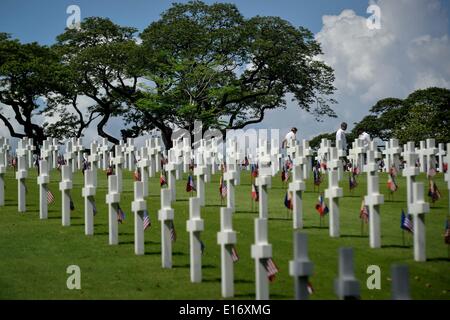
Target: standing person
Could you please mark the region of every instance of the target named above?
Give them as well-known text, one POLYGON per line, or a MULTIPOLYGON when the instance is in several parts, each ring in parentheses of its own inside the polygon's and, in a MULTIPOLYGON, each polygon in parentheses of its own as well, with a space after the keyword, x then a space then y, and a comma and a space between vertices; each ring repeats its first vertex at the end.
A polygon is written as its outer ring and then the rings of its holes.
POLYGON ((297 127, 293 127, 290 132, 287 133, 283 141, 282 142, 282 148, 288 149, 286 148, 290 145, 291 141, 296 140, 297 127))
POLYGON ((363 146, 365 147, 369 147, 371 140, 370 135, 362 129, 358 129, 358 139, 362 140, 363 142, 363 146))
POLYGON ((346 133, 345 132, 347 128, 347 124, 346 122, 342 122, 340 128, 337 130, 336 135, 336 147, 338 141, 342 141, 341 148, 342 146, 342 150, 346 151, 347 149, 346 133))

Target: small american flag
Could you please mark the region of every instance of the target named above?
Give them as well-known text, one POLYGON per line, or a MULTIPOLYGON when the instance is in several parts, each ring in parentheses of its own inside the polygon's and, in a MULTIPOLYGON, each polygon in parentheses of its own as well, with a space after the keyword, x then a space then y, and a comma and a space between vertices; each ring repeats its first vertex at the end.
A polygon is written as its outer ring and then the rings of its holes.
POLYGON ((174 223, 173 222, 172 220, 171 222, 170 231, 171 241, 174 242, 175 242, 177 237, 174 223))
POLYGON ((95 216, 97 212, 95 201, 93 198, 92 202, 93 210, 93 215, 95 216))
POLYGON ((446 244, 450 245, 450 222, 448 219, 446 222, 446 230, 444 235, 444 239, 445 243, 446 244))
POLYGON ((144 213, 144 218, 143 223, 144 231, 149 227, 151 227, 151 221, 147 210, 145 210, 144 213))
POLYGON ((239 255, 238 257, 237 251, 235 246, 232 246, 231 250, 231 254, 232 260, 233 262, 237 262, 239 259, 239 255))
POLYGON ((363 221, 363 222, 368 223, 369 217, 369 210, 367 205, 366 207, 364 200, 363 200, 361 205, 360 214, 360 219, 364 220, 363 221))
POLYGON ((409 213, 408 215, 405 215, 404 211, 402 209, 401 222, 401 229, 408 231, 412 233, 413 233, 413 223, 409 217, 409 213))
POLYGON ((268 259, 263 259, 263 263, 265 268, 266 269, 269 281, 272 282, 275 280, 275 276, 277 272, 278 274, 279 269, 278 268, 274 262, 272 258, 266 258, 268 259))
POLYGON ((125 219, 125 215, 122 209, 119 206, 118 210, 117 217, 119 223, 123 223, 123 222, 125 219))
POLYGON ((48 204, 52 204, 55 200, 55 198, 53 194, 49 189, 47 192, 47 202, 48 204))

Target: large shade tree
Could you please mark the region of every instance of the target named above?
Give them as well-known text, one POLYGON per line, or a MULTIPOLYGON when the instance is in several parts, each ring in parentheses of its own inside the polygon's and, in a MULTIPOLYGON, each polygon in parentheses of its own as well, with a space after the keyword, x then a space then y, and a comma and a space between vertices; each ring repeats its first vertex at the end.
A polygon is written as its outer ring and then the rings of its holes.
POLYGON ((58 62, 58 58, 48 47, 33 43, 22 44, 18 40, 14 40, 4 33, 0 35, 0 101, 3 105, 0 109, 0 119, 2 123, 8 130, 11 136, 17 138, 27 137, 34 138, 35 144, 41 144, 46 137, 43 126, 34 118, 46 107, 47 98, 62 85, 61 79, 55 76, 59 71, 60 66, 58 62), (13 114, 13 119, 9 118, 7 114, 13 114))
MULTIPOLYGON (((99 118, 97 125, 97 133, 111 142, 116 144, 120 141, 106 130, 106 125, 111 118, 122 116, 132 108, 139 95, 138 84, 139 77, 142 73, 141 65, 143 61, 139 46, 136 42, 135 35, 137 31, 135 28, 119 26, 106 18, 91 17, 82 21, 79 28, 66 29, 64 33, 57 37, 57 43, 52 49, 59 54, 61 64, 66 68, 67 78, 72 87, 67 89, 70 94, 64 98, 68 104, 73 106, 74 111, 73 115, 61 122, 60 129, 74 121, 78 123, 80 127, 85 127, 95 118, 99 118), (92 99, 93 103, 88 109, 87 115, 81 114, 75 99, 77 95, 83 95, 92 99)), ((59 104, 54 104, 53 108, 46 111, 50 112, 57 111, 59 104)))
POLYGON ((322 52, 312 33, 303 27, 297 28, 281 18, 259 16, 248 19, 244 18, 233 4, 216 3, 211 6, 197 0, 184 4, 175 4, 161 15, 160 19, 152 23, 140 34, 146 58, 145 77, 148 81, 145 95, 136 103, 137 109, 143 112, 140 117, 143 129, 148 122, 161 130, 167 147, 171 145, 170 138, 175 127, 183 128, 192 131, 195 120, 202 121, 204 130, 211 128, 216 128, 224 132, 228 129, 239 129, 263 121, 266 111, 286 107, 288 95, 302 109, 315 115, 319 120, 325 116, 336 116, 330 106, 334 101, 329 97, 334 91, 333 83, 334 79, 333 70, 317 58, 322 52))

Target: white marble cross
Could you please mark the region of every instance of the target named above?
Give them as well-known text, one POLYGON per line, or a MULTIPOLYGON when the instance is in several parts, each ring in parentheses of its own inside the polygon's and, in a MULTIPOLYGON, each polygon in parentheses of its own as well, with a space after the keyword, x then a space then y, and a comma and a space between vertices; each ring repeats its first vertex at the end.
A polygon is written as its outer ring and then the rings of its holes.
POLYGON ((26 146, 25 147, 27 150, 28 168, 32 168, 34 164, 33 163, 33 154, 35 149, 36 151, 36 147, 35 147, 33 142, 33 138, 24 138, 26 142, 26 146))
POLYGON ((230 298, 234 296, 234 268, 232 255, 232 251, 234 246, 237 242, 236 232, 233 231, 232 222, 232 211, 230 208, 226 208, 222 207, 220 210, 220 214, 221 228, 217 235, 217 241, 221 248, 221 280, 222 298, 230 298))
MULTIPOLYGON (((328 187, 325 191, 325 197, 329 199, 329 217, 330 221, 329 226, 329 232, 331 237, 340 237, 340 226, 339 215, 340 217, 339 208, 339 198, 343 197, 343 189, 339 187, 338 174, 338 170, 329 170, 328 187)), ((338 167, 340 161, 337 154, 337 148, 333 146, 330 150, 330 156, 331 161, 336 161, 338 162, 336 167, 338 167)))
POLYGON ((108 205, 108 210, 109 232, 109 245, 117 245, 119 241, 118 238, 118 219, 120 198, 119 179, 118 175, 110 175, 108 178, 108 193, 106 196, 106 202, 108 205))
POLYGON ((428 203, 425 202, 424 197, 424 183, 414 182, 413 185, 413 201, 410 206, 410 211, 409 213, 413 215, 414 253, 414 257, 415 261, 426 261, 426 243, 425 220, 425 214, 429 212, 430 208, 428 203))
POLYGON ((123 171, 124 159, 122 151, 123 147, 119 145, 115 145, 115 156, 116 157, 112 158, 112 162, 115 167, 115 175, 117 176, 118 186, 118 192, 121 193, 123 189, 123 180, 122 182, 123 171))
POLYGON ((337 279, 335 279, 334 286, 336 295, 341 299, 346 300, 355 299, 359 299, 360 295, 360 285, 354 274, 353 253, 353 248, 339 248, 339 275, 337 279))
POLYGON ((178 167, 178 164, 176 163, 175 150, 171 148, 168 152, 168 162, 165 166, 165 169, 168 173, 168 188, 171 192, 171 201, 176 201, 176 171, 178 167))
POLYGON ((426 146, 426 141, 420 141, 420 147, 417 151, 419 155, 420 168, 420 172, 422 173, 426 173, 427 171, 427 165, 426 146))
POLYGON ((76 165, 76 169, 81 170, 83 165, 82 161, 83 159, 83 154, 84 148, 82 142, 82 138, 78 138, 74 141, 73 142, 73 151, 76 152, 76 160, 77 158, 76 165))
POLYGON ((436 165, 436 155, 438 151, 438 150, 435 145, 435 139, 427 139, 426 142, 426 149, 424 150, 425 160, 426 165, 425 166, 425 171, 428 176, 428 174, 430 169, 432 168, 436 168, 435 163, 436 165))
POLYGON ((37 182, 39 186, 39 205, 40 219, 48 219, 48 185, 50 180, 49 177, 49 169, 47 160, 39 160, 39 175, 37 178, 37 182))
POLYGON ((307 188, 303 180, 303 173, 306 166, 307 159, 303 155, 303 148, 297 145, 296 157, 293 162, 293 174, 292 181, 289 185, 289 192, 293 193, 293 229, 303 228, 303 218, 302 197, 302 193, 307 188))
POLYGON ((256 300, 269 300, 269 281, 267 272, 264 262, 268 259, 272 257, 272 245, 268 243, 268 219, 261 218, 257 218, 254 220, 255 232, 255 243, 251 247, 251 257, 255 260, 255 264, 256 300))
POLYGON ((25 182, 28 174, 27 170, 26 157, 26 149, 24 148, 23 141, 19 141, 19 146, 17 150, 18 164, 18 168, 16 174, 16 178, 18 181, 18 212, 26 212, 26 186, 25 182))
POLYGON ((393 265, 391 269, 392 283, 392 300, 410 300, 409 285, 409 273, 407 265, 393 265))
POLYGON ((59 184, 59 189, 62 195, 62 203, 61 207, 62 213, 62 226, 70 226, 71 211, 70 204, 71 199, 70 192, 73 186, 72 179, 72 169, 67 165, 62 165, 61 168, 61 181, 59 184))
POLYGON ((134 181, 134 200, 131 206, 134 213, 135 220, 134 229, 134 239, 135 255, 144 255, 144 213, 147 208, 147 203, 145 199, 144 187, 144 183, 140 181, 134 181))
POLYGON ((149 169, 151 166, 148 153, 148 148, 146 147, 141 147, 140 152, 140 158, 137 165, 139 169, 140 173, 141 181, 143 182, 143 186, 144 198, 148 196, 149 192, 149 181, 148 183, 149 175, 149 169))
POLYGON ((228 168, 224 174, 224 181, 226 181, 227 189, 227 208, 231 210, 231 212, 235 212, 235 188, 238 172, 234 169, 236 168, 230 164, 233 163, 234 159, 232 158, 228 158, 228 165, 227 163, 228 168))
POLYGON ((419 168, 416 167, 416 163, 418 155, 415 151, 415 147, 414 142, 409 142, 405 145, 405 149, 403 153, 403 158, 406 162, 405 167, 403 171, 403 176, 405 176, 407 181, 406 180, 407 192, 407 204, 408 212, 410 212, 410 206, 413 200, 412 186, 415 181, 415 177, 419 174, 419 168))
POLYGON ((52 154, 51 141, 49 137, 48 139, 43 141, 43 144, 40 151, 40 155, 41 159, 46 160, 46 162, 48 166, 48 170, 50 171, 52 167, 52 154))
POLYGON ((84 198, 85 227, 85 235, 94 235, 94 197, 96 194, 96 174, 93 169, 89 169, 84 171, 84 186, 82 189, 82 195, 84 198))
POLYGON ((303 179, 305 180, 309 179, 310 172, 312 171, 312 165, 313 151, 309 144, 309 141, 303 139, 302 143, 303 151, 302 150, 303 155, 306 159, 306 166, 304 166, 303 175, 303 179))
POLYGON ((290 276, 294 277, 295 287, 295 296, 296 300, 304 300, 308 299, 309 294, 308 285, 308 278, 313 275, 313 264, 310 260, 308 256, 307 235, 297 231, 294 234, 294 259, 289 262, 289 272, 290 276))
POLYGON ((7 162, 5 162, 4 151, 1 145, 0 146, 0 206, 4 206, 5 204, 5 183, 4 176, 6 172, 7 164, 7 162))
POLYGON ((356 139, 355 142, 354 152, 356 156, 356 166, 359 170, 360 173, 361 171, 362 173, 365 162, 364 159, 365 159, 365 155, 367 151, 367 149, 364 145, 364 141, 360 139, 356 139))
POLYGON ((370 150, 367 154, 367 163, 364 167, 364 171, 367 172, 367 194, 364 199, 365 205, 369 206, 369 226, 370 248, 381 248, 380 217, 380 205, 384 203, 384 196, 379 193, 379 185, 378 166, 375 160, 375 152, 370 150))
POLYGON ((88 161, 90 164, 90 170, 92 170, 93 178, 93 184, 96 188, 97 186, 97 177, 98 165, 100 158, 98 154, 98 147, 97 142, 93 141, 90 146, 90 154, 88 157, 88 161))
POLYGON ((75 157, 75 153, 73 150, 73 142, 74 141, 70 140, 66 142, 66 144, 64 158, 66 162, 67 165, 71 168, 72 172, 75 172, 75 163, 74 159, 75 157))
POLYGON ((58 164, 58 155, 59 149, 58 140, 55 138, 51 138, 51 144, 52 160, 52 168, 55 169, 57 168, 58 164))
POLYGON ((158 212, 158 218, 161 223, 161 248, 162 268, 172 268, 172 244, 170 232, 174 217, 174 211, 171 207, 171 193, 169 189, 161 189, 161 208, 158 212))
POLYGON ((4 163, 5 165, 8 164, 8 158, 10 147, 8 139, 0 136, 0 148, 3 152, 4 163))
POLYGON ((154 144, 154 139, 152 138, 145 140, 145 148, 147 149, 147 153, 150 161, 149 172, 149 177, 153 177, 155 176, 156 168, 156 150, 154 144))
POLYGON ((196 176, 197 184, 197 198, 198 196, 200 202, 200 206, 205 206, 205 178, 207 174, 207 168, 204 162, 203 156, 201 153, 197 153, 196 156, 196 166, 194 169, 194 175, 196 176))
POLYGON ((192 283, 198 283, 202 281, 202 246, 200 238, 201 233, 204 229, 204 221, 201 217, 200 208, 200 199, 192 196, 189 200, 189 219, 186 223, 186 228, 190 235, 190 275, 192 283))
MULTIPOLYGON (((447 173, 446 171, 444 178, 445 176, 445 180, 447 183, 447 188, 450 195, 450 169, 447 169, 447 173)), ((450 143, 447 143, 447 150, 449 151, 443 161, 449 165, 450 163, 450 143)), ((448 214, 450 215, 450 196, 447 198, 449 199, 449 203, 448 210, 449 210, 448 214)))
POLYGON ((320 148, 318 150, 318 155, 317 160, 318 160, 322 163, 327 163, 329 159, 329 158, 331 143, 332 142, 327 139, 322 139, 320 144, 320 148))
POLYGON ((154 143, 155 147, 154 148, 155 166, 155 171, 157 172, 161 172, 161 153, 162 151, 161 140, 159 137, 155 137, 154 139, 154 143))
MULTIPOLYGON (((444 162, 444 158, 446 154, 445 148, 445 144, 443 143, 439 143, 438 147, 438 151, 439 150, 437 154, 438 158, 439 166, 439 172, 442 173, 444 172, 443 166, 444 162)), ((448 151, 450 151, 449 149, 448 151)))
POLYGON ((183 154, 183 172, 186 173, 184 174, 189 173, 191 161, 191 154, 192 152, 190 142, 190 138, 184 137, 183 140, 183 148, 182 146, 183 154))
POLYGON ((345 159, 347 155, 347 151, 343 149, 343 140, 337 140, 336 142, 336 146, 338 150, 338 157, 340 161, 340 165, 338 169, 338 180, 341 181, 344 177, 344 170, 343 166, 344 160, 345 159))
POLYGON ((135 169, 136 152, 136 148, 134 144, 134 139, 132 138, 128 138, 127 141, 126 151, 128 156, 128 168, 130 171, 134 171, 135 169))
POLYGON ((108 155, 109 151, 109 147, 107 138, 102 138, 102 144, 100 147, 100 152, 102 169, 105 170, 108 168, 109 164, 109 160, 108 155))
POLYGON ((270 159, 270 155, 268 154, 263 156, 259 160, 259 173, 255 180, 255 184, 258 188, 259 194, 259 217, 262 219, 268 219, 269 216, 268 211, 268 188, 271 188, 271 178, 270 159))

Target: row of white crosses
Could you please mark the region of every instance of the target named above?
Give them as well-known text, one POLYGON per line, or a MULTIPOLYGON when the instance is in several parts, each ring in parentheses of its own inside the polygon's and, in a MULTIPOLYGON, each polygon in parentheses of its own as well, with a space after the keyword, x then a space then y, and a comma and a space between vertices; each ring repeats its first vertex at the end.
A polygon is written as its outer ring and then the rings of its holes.
POLYGON ((4 206, 5 204, 5 183, 4 176, 6 172, 8 162, 8 158, 9 146, 8 139, 3 137, 0 137, 0 206, 4 206))
MULTIPOLYGON (((316 160, 320 162, 321 163, 327 163, 330 157, 330 155, 331 141, 327 139, 322 139, 317 154, 316 160)), ((323 171, 323 167, 321 167, 321 171, 323 171)))

